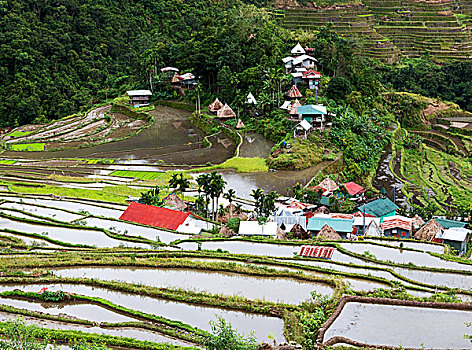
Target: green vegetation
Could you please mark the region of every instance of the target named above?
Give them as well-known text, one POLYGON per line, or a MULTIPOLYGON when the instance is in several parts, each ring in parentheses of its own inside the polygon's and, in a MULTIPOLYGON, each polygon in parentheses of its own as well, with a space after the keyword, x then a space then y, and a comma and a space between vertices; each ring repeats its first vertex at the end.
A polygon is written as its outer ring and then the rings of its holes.
POLYGON ((17 130, 12 132, 11 132, 6 135, 12 138, 14 138, 18 137, 25 136, 32 133, 34 131, 23 131, 17 130))
POLYGON ((0 160, 0 164, 11 165, 16 163, 18 161, 14 160, 0 160))
POLYGON ((213 334, 204 339, 204 344, 207 350, 257 350, 259 347, 254 336, 250 336, 246 338, 239 334, 232 328, 231 324, 226 322, 223 318, 219 317, 217 322, 211 321, 211 326, 213 334))
POLYGON ((210 166, 191 170, 191 172, 197 172, 213 170, 218 169, 236 169, 238 173, 257 172, 267 172, 269 169, 264 158, 251 158, 237 157, 233 157, 220 164, 210 166))
POLYGON ((24 143, 26 144, 18 143, 10 143, 12 144, 8 144, 8 146, 11 150, 16 151, 44 151, 46 143, 24 143))

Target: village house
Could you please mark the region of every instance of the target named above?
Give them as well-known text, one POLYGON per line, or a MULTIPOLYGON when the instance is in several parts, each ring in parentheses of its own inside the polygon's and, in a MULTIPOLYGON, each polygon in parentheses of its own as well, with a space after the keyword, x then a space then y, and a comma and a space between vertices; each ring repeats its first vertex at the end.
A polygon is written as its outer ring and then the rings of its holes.
POLYGON ((290 108, 289 112, 290 116, 293 120, 298 120, 299 118, 298 111, 298 107, 302 106, 301 105, 297 98, 296 100, 292 102, 290 108))
POLYGON ((381 225, 381 229, 384 236, 389 237, 394 237, 398 238, 407 239, 411 237, 412 231, 412 219, 407 217, 398 215, 393 215, 395 216, 385 217, 381 225))
POLYGON ((209 229, 208 224, 200 218, 188 212, 184 212, 176 210, 132 202, 120 217, 120 220, 133 222, 159 228, 167 229, 190 234, 199 234, 203 228, 209 229))
POLYGON ((307 138, 307 135, 313 128, 311 124, 305 120, 301 120, 294 128, 294 137, 301 137, 305 139, 307 138))
POLYGON ((308 219, 307 229, 313 236, 317 236, 322 229, 325 225, 329 226, 332 229, 343 239, 350 238, 353 228, 354 219, 350 219, 334 218, 322 216, 315 216, 308 219))
POLYGON ((311 69, 307 70, 302 73, 302 80, 307 82, 309 87, 309 89, 313 89, 318 88, 321 80, 321 73, 318 72, 311 69))
POLYGON ((323 126, 326 121, 326 117, 327 111, 326 107, 322 105, 306 105, 297 108, 297 112, 301 120, 305 120, 311 124, 314 128, 318 128, 323 129, 323 126))
POLYGON ((148 106, 150 102, 150 97, 152 96, 152 92, 149 90, 130 90, 132 91, 127 91, 127 95, 129 96, 129 104, 136 108, 145 107, 143 106, 148 106))
POLYGON ((467 250, 467 245, 469 242, 470 235, 472 231, 468 229, 461 227, 451 227, 442 232, 441 236, 436 238, 441 240, 445 244, 446 244, 458 252, 459 255, 463 255, 467 250))
POLYGON ((319 190, 322 192, 323 196, 327 197, 333 194, 339 187, 337 183, 327 176, 327 177, 320 182, 317 186, 313 187, 310 188, 314 190, 319 190))
POLYGON ((375 217, 380 218, 382 222, 385 217, 394 216, 399 207, 395 204, 389 199, 385 197, 383 197, 370 202, 363 205, 357 208, 359 212, 363 213, 367 216, 371 216, 375 217))
POLYGON ((311 56, 306 54, 306 50, 298 43, 291 51, 291 56, 286 57, 282 59, 285 67, 285 71, 287 74, 292 72, 295 68, 316 69, 316 63, 318 62, 315 58, 311 56))
POLYGON ((348 182, 343 184, 347 191, 349 196, 353 198, 360 198, 365 192, 365 188, 353 182, 348 182))
POLYGON ((225 104, 222 108, 217 111, 217 118, 222 119, 236 118, 236 114, 228 104, 225 104))
POLYGON ((268 222, 262 225, 257 221, 241 221, 239 227, 238 235, 243 236, 267 236, 282 239, 284 235, 284 233, 280 228, 276 222, 268 222))
POLYGON ((222 108, 223 108, 223 103, 217 98, 216 98, 213 103, 211 103, 208 107, 208 111, 209 109, 210 113, 215 114, 222 108))
POLYGON ((368 216, 356 215, 355 214, 353 226, 354 232, 357 236, 382 236, 380 228, 380 219, 378 218, 368 216), (377 231, 378 228, 378 233, 377 231))
POLYGON ((285 98, 289 100, 296 100, 303 97, 296 85, 292 85, 292 86, 285 94, 285 98))
MULTIPOLYGON (((430 220, 423 226, 414 234, 414 238, 425 241, 431 242, 442 243, 446 243, 443 239, 443 235, 446 230, 451 229, 464 229, 467 224, 466 222, 452 220, 441 218, 435 218, 430 220)), ((451 233, 450 235, 453 237, 463 237, 459 234, 455 234, 451 233)), ((457 243, 452 243, 452 246, 457 246, 457 243)))

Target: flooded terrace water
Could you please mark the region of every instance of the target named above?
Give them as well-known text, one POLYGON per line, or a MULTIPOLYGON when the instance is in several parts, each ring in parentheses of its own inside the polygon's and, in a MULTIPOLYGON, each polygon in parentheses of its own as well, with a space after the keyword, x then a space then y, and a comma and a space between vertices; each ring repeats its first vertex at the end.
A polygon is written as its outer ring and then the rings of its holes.
POLYGON ((24 291, 38 292, 42 287, 48 287, 50 291, 55 291, 60 290, 105 299, 114 303, 131 309, 161 316, 169 319, 186 323, 198 328, 209 331, 212 330, 208 321, 216 321, 218 315, 222 317, 241 333, 248 335, 253 331, 258 341, 263 342, 270 334, 279 343, 285 341, 283 320, 278 318, 226 310, 218 308, 198 306, 177 302, 111 291, 106 289, 81 285, 53 284, 35 284, 33 285, 0 285, 0 291, 12 290, 17 289, 24 291))
POLYGON ((472 311, 450 310, 404 306, 395 306, 349 302, 345 306, 340 315, 328 329, 324 336, 324 342, 336 336, 341 336, 356 341, 372 345, 388 346, 408 348, 447 349, 471 349, 470 340, 464 338, 464 334, 470 334, 470 329, 465 325, 472 320, 472 311))
POLYGON ((251 276, 231 273, 181 269, 138 268, 126 267, 112 267, 108 268, 96 267, 82 267, 84 268, 61 269, 55 269, 54 274, 63 277, 82 277, 146 285, 161 288, 178 288, 187 290, 214 294, 235 295, 254 300, 258 299, 275 302, 280 302, 292 304, 299 304, 303 301, 310 299, 312 290, 324 295, 331 295, 334 291, 329 285, 304 281, 299 281, 295 279, 275 277, 274 278, 251 276))
POLYGON ((417 266, 422 266, 436 268, 442 268, 460 270, 472 270, 472 265, 462 264, 450 261, 443 260, 437 257, 431 255, 425 252, 419 252, 399 249, 397 248, 391 248, 365 243, 340 243, 341 246, 346 249, 359 254, 364 254, 367 252, 374 255, 377 260, 386 261, 390 261, 396 263, 407 264, 411 263, 417 266))
POLYGON ((126 246, 140 248, 149 248, 148 244, 130 242, 121 240, 114 239, 109 237, 103 232, 83 229, 71 229, 63 227, 50 226, 46 225, 40 225, 0 218, 0 229, 8 229, 23 233, 38 234, 62 242, 79 245, 95 246, 100 248, 126 246))
MULTIPOLYGON (((125 337, 132 338, 143 341, 148 341, 156 343, 167 343, 177 345, 188 346, 189 344, 179 340, 167 337, 157 333, 129 327, 121 327, 116 329, 110 328, 103 328, 96 326, 89 326, 78 324, 66 323, 24 316, 22 317, 26 324, 31 325, 35 325, 44 328, 62 330, 73 330, 88 333, 93 333, 119 337, 125 337)), ((0 312, 0 322, 13 321, 19 317, 15 314, 11 314, 3 312, 0 312)), ((67 347, 60 347, 60 349, 71 349, 67 347)), ((49 349, 55 349, 52 345, 49 349)))

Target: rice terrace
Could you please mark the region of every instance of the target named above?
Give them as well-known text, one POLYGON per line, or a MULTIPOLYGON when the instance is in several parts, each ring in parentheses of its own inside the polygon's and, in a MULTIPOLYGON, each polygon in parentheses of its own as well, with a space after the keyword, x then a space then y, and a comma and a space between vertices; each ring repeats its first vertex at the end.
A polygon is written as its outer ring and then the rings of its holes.
POLYGON ((24 0, 7 0, 0 5, 0 349, 53 350, 158 349, 254 350, 375 349, 472 349, 472 0, 341 1, 197 0, 182 2, 159 0, 118 2, 92 1, 28 2, 24 0))

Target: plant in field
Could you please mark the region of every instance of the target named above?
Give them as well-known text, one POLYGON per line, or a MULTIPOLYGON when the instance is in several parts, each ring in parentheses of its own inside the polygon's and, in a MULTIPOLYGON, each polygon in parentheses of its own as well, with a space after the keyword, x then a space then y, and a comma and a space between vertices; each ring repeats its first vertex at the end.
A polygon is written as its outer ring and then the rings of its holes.
POLYGON ((64 300, 65 296, 65 294, 60 290, 56 292, 54 292, 46 290, 42 290, 40 293, 40 296, 41 300, 48 302, 60 302, 64 300))
POLYGON ((208 335, 203 341, 203 344, 207 350, 254 350, 258 349, 258 345, 253 334, 245 337, 232 328, 231 323, 227 323, 223 318, 219 317, 216 322, 210 321, 211 328, 213 334, 208 335))

